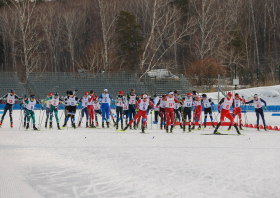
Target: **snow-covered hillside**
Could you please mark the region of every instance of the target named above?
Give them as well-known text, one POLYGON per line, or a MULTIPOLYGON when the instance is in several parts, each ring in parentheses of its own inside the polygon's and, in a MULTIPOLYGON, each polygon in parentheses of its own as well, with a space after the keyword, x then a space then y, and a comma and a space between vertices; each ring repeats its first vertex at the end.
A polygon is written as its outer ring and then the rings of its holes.
MULTIPOLYGON (((267 105, 280 105, 280 85, 275 85, 277 86, 259 87, 254 88, 237 90, 236 93, 239 93, 240 96, 244 96, 246 100, 254 99, 253 98, 254 94, 258 94, 259 96, 267 102, 267 105)), ((208 93, 207 96, 213 99, 216 100, 218 99, 218 92, 214 92, 212 93, 208 93)), ((222 96, 223 97, 221 93, 220 94, 220 100, 222 96)))

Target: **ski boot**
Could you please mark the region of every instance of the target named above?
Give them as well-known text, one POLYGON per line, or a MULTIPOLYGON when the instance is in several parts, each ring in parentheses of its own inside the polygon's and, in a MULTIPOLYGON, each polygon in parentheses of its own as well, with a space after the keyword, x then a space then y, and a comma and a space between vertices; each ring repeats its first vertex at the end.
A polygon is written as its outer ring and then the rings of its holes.
POLYGON ((142 128, 142 133, 145 133, 145 127, 144 126, 140 127, 142 128))
POLYGON ((199 124, 198 130, 201 130, 201 124, 199 124))
POLYGON ((24 129, 26 126, 26 122, 24 122, 24 129))
POLYGON ((76 128, 76 126, 74 122, 72 125, 72 126, 75 130, 76 128))
POLYGON ((123 122, 121 125, 121 129, 123 130, 123 122))
POLYGON ((33 128, 33 130, 38 130, 35 125, 34 123, 33 128))
POLYGON ((204 128, 206 128, 206 123, 204 123, 204 128))
POLYGON ((45 128, 47 128, 47 122, 45 122, 45 128))
POLYGON ((241 123, 239 126, 240 131, 241 130, 243 130, 242 125, 241 123))
POLYGON ((168 133, 168 126, 166 126, 165 129, 166 129, 166 133, 168 133))
POLYGON ((183 128, 183 132, 186 132, 186 126, 184 122, 183 128))
POLYGON ((173 126, 171 126, 170 129, 170 133, 173 133, 173 126))
POLYGON ((194 126, 190 129, 193 130, 195 129, 195 124, 192 125, 194 126))
MULTIPOLYGON (((87 121, 86 124, 86 128, 90 127, 89 126, 87 121)), ((92 124, 92 126, 93 126, 93 125, 92 124)))
POLYGON ((11 122, 10 127, 13 128, 13 122, 11 122))
POLYGON ((58 130, 62 130, 61 129, 59 125, 59 123, 57 123, 57 126, 58 130))
POLYGON ((29 129, 29 123, 27 123, 26 128, 27 129, 29 129))
POLYGON ((81 125, 81 121, 79 121, 78 127, 82 126, 81 125))
POLYGON ((3 122, 1 119, 0 126, 1 127, 3 123, 3 122))
POLYGON ((212 127, 215 128, 214 122, 212 122, 212 127))
POLYGON ((183 126, 182 123, 180 123, 180 127, 182 130, 183 126))
POLYGON ((132 125, 128 126, 130 127, 130 130, 132 130, 132 125))
POLYGON ((134 130, 136 130, 138 128, 136 123, 134 121, 134 130))
POLYGON ((96 126, 99 126, 98 122, 96 122, 96 126))
POLYGON ((107 122, 107 128, 109 128, 109 122, 107 122))
POLYGON ((257 131, 260 131, 259 126, 257 126, 257 131))
POLYGON ((128 125, 122 130, 125 131, 128 129, 129 125, 128 125))
POLYGON ((118 130, 118 124, 116 124, 116 130, 118 130))
POLYGON ((189 124, 189 128, 188 129, 190 133, 191 131, 191 124, 189 124))
POLYGON ((231 129, 231 124, 230 124, 228 129, 226 130, 230 131, 231 129))
POLYGON ((50 122, 49 127, 49 129, 52 129, 52 122, 50 122))
POLYGON ((104 122, 102 122, 102 128, 104 128, 104 122))
POLYGON ((163 125, 160 125, 160 129, 162 130, 163 129, 163 125))
POLYGON ((238 134, 241 135, 241 134, 236 124, 234 124, 234 126, 238 134))
POLYGON ((266 127, 266 125, 264 125, 264 130, 267 131, 268 131, 266 127))

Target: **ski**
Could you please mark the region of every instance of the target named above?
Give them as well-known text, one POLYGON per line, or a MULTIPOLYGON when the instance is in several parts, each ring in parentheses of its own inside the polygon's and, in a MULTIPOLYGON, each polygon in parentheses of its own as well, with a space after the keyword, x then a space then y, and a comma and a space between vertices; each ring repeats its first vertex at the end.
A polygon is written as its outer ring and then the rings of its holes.
POLYGON ((144 132, 140 132, 138 133, 145 134, 149 134, 151 133, 144 132))
POLYGON ((129 131, 117 130, 115 131, 118 132, 127 132, 129 131))
POLYGON ((211 133, 209 134, 200 134, 203 135, 227 135, 240 136, 242 135, 245 136, 244 134, 231 134, 219 133, 215 134, 211 133))

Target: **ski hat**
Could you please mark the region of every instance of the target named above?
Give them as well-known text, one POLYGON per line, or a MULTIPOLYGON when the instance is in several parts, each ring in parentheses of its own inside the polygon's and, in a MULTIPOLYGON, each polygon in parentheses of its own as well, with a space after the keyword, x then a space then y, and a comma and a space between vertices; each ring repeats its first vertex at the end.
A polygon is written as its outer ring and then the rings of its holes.
POLYGON ((88 94, 88 92, 86 92, 83 94, 87 96, 88 94))
POLYGON ((174 93, 173 92, 169 92, 169 94, 174 95, 174 93))
POLYGON ((23 98, 27 98, 27 95, 25 94, 24 93, 23 98))
POLYGON ((31 96, 31 99, 35 99, 35 95, 33 93, 31 96))
POLYGON ((229 93, 228 91, 227 96, 232 97, 232 93, 230 91, 229 93))
POLYGON ((256 95, 255 93, 254 97, 258 97, 257 93, 256 95))
POLYGON ((69 95, 73 95, 73 91, 69 91, 69 95))
POLYGON ((119 91, 118 93, 119 95, 123 95, 123 91, 119 91))
POLYGON ((191 93, 189 93, 191 92, 187 93, 187 96, 191 97, 191 93))
POLYGON ((147 95, 145 93, 143 96, 143 99, 147 98, 147 95))
POLYGON ((239 94, 237 93, 235 93, 235 97, 239 97, 239 94))
POLYGON ((49 96, 52 96, 52 93, 49 93, 49 96))
POLYGON ((174 94, 177 94, 178 93, 176 89, 174 92, 174 94))
POLYGON ((107 93, 109 91, 106 89, 104 89, 104 92, 107 93))
POLYGON ((200 100, 200 97, 198 96, 195 97, 196 100, 200 100))
POLYGON ((193 91, 193 95, 196 95, 197 92, 195 91, 193 91))
POLYGON ((157 97, 156 93, 154 96, 155 97, 157 97))
POLYGON ((202 97, 205 98, 208 96, 205 94, 203 94, 202 97))
POLYGON ((57 97, 60 95, 56 92, 54 96, 57 97))
POLYGON ((11 93, 15 93, 15 91, 13 90, 11 90, 11 93))

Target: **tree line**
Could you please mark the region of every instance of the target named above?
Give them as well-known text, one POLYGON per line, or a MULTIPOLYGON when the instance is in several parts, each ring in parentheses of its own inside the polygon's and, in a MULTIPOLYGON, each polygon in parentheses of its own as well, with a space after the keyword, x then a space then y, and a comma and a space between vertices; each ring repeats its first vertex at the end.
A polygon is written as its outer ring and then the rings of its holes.
POLYGON ((236 64, 237 76, 243 85, 256 85, 257 77, 260 85, 271 85, 279 83, 279 71, 280 59, 278 58, 279 52, 280 24, 280 1, 276 0, 155 0, 55 0, 50 1, 36 0, 0 0, 0 71, 17 71, 23 79, 26 74, 34 71, 41 72, 76 72, 80 70, 85 70, 91 73, 106 72, 140 72, 144 74, 153 69, 167 69, 174 73, 183 73, 196 85, 202 85, 214 83, 213 79, 216 79, 218 74, 227 77, 234 78, 236 64))

